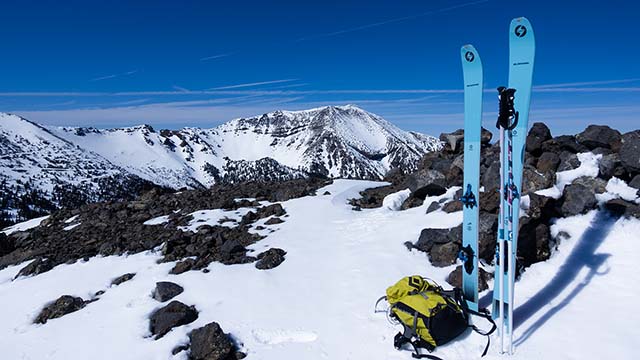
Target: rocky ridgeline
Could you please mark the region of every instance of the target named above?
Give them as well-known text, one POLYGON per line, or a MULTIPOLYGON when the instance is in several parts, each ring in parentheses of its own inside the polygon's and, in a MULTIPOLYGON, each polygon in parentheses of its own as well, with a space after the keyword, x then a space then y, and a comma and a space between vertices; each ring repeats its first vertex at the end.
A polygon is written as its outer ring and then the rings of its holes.
MULTIPOLYGON (((521 217, 519 228, 517 264, 518 271, 534 263, 547 260, 553 249, 565 234, 552 238, 549 227, 554 218, 571 216, 584 213, 597 207, 596 195, 606 192, 607 181, 613 177, 620 178, 633 187, 640 188, 640 130, 623 134, 607 126, 591 125, 575 136, 566 135, 553 137, 548 127, 542 123, 534 123, 527 136, 523 177, 522 196, 529 196, 529 206, 526 217, 521 217), (597 177, 580 177, 565 187, 559 199, 538 195, 536 191, 552 187, 556 181, 556 173, 574 169, 580 166, 577 153, 591 152, 602 155, 599 164, 599 173, 597 177)), ((379 207, 387 194, 409 188, 412 195, 403 203, 401 210, 423 205, 425 197, 443 195, 450 186, 463 186, 463 130, 447 134, 442 134, 439 139, 445 143, 445 150, 427 154, 422 160, 417 172, 407 175, 397 172, 389 173, 386 179, 392 185, 361 191, 361 198, 350 200, 355 209, 379 207)), ((479 258, 489 265, 493 262, 495 252, 499 205, 499 143, 491 144, 491 133, 483 129, 480 184, 485 190, 479 194, 480 211, 479 232, 479 258)), ((427 252, 432 264, 440 267, 454 265, 462 243, 462 225, 451 229, 424 228, 416 242, 406 244, 409 248, 427 252)), ((613 199, 604 204, 604 208, 617 215, 640 217, 640 208, 637 204, 621 199, 613 199)), ((445 199, 440 202, 432 202, 427 208, 427 213, 440 209, 448 213, 463 210, 459 200, 463 190, 459 190, 453 200, 445 199)), ((461 286, 461 266, 448 276, 452 285, 461 286)), ((482 271, 481 278, 485 288, 490 275, 482 271)))
POLYGON ((310 179, 271 183, 246 183, 241 186, 217 185, 207 190, 194 190, 175 193, 157 189, 147 192, 135 201, 109 202, 85 205, 77 209, 57 211, 35 228, 28 231, 14 233, 9 236, 0 235, 0 268, 35 259, 21 270, 17 277, 38 274, 49 270, 59 264, 68 263, 98 255, 117 255, 151 250, 161 246, 164 261, 179 261, 171 273, 180 273, 194 269, 204 269, 209 263, 216 261, 226 264, 248 263, 257 261, 256 266, 263 269, 274 267, 284 260, 284 251, 272 249, 256 256, 250 255, 246 247, 262 239, 261 235, 249 232, 249 227, 258 220, 271 217, 266 225, 281 223, 287 214, 278 202, 313 194, 317 188, 326 185, 326 180, 310 179), (190 214, 198 210, 219 208, 229 210, 252 208, 234 227, 203 225, 198 227, 196 232, 184 231, 178 227, 187 225, 194 218, 190 214), (160 225, 143 225, 150 219, 168 215, 168 222, 160 225), (266 200, 275 204, 260 206, 259 201, 266 200), (70 231, 69 225, 78 224, 70 231), (256 200, 235 200, 248 198, 256 200))

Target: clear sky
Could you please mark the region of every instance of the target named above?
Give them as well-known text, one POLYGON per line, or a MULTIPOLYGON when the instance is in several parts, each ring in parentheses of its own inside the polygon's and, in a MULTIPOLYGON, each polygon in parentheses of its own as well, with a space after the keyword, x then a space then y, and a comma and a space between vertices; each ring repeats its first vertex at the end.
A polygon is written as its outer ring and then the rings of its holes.
POLYGON ((606 124, 624 131, 639 128, 640 93, 639 6, 636 1, 513 0, 333 1, 31 1, 3 1, 0 7, 0 111, 13 112, 44 124, 117 127, 147 123, 160 128, 177 128, 185 126, 212 127, 236 117, 251 116, 278 109, 296 110, 325 105, 355 104, 384 117, 401 128, 435 135, 462 127, 462 75, 458 49, 467 42, 476 45, 485 66, 485 126, 492 129, 497 106, 494 88, 507 82, 508 26, 512 17, 527 16, 536 30, 537 50, 531 120, 547 122, 555 134, 575 133, 590 123, 606 124))

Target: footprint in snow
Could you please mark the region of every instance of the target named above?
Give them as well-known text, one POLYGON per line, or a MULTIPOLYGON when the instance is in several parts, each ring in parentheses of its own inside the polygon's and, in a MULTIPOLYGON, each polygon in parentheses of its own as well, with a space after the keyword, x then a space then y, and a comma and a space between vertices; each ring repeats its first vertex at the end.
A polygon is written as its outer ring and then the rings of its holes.
POLYGON ((275 330, 257 329, 252 331, 252 335, 256 341, 262 344, 271 345, 286 343, 302 343, 317 341, 317 334, 313 332, 296 330, 282 330, 284 329, 275 330))

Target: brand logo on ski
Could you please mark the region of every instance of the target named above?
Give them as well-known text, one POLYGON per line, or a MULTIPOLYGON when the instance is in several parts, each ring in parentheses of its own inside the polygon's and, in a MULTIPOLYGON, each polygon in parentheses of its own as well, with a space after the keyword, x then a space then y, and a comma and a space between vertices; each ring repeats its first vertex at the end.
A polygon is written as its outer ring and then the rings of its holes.
POLYGON ((521 38, 525 36, 527 33, 527 29, 526 27, 522 25, 518 25, 515 29, 515 35, 521 38))
POLYGON ((473 62, 475 58, 475 56, 471 51, 467 51, 465 55, 465 59, 469 62, 473 62))

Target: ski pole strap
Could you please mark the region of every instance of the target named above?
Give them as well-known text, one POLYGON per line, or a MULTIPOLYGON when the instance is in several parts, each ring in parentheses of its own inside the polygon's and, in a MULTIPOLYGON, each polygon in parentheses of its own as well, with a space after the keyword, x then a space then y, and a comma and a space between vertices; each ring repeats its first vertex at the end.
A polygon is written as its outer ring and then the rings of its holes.
POLYGON ((480 329, 474 325, 470 325, 473 331, 479 334, 487 337, 487 343, 481 356, 484 357, 487 353, 488 349, 490 345, 490 335, 496 331, 497 327, 488 310, 486 309, 481 309, 477 312, 468 308, 467 310, 469 313, 474 315, 479 316, 489 321, 493 325, 489 331, 484 331, 480 329))
POLYGON ((499 95, 499 113, 496 125, 496 127, 501 128, 508 130, 512 130, 517 126, 519 115, 519 113, 515 111, 514 105, 514 101, 516 89, 508 88, 502 86, 497 88, 499 95))

